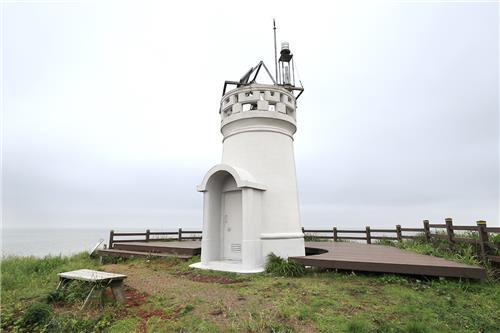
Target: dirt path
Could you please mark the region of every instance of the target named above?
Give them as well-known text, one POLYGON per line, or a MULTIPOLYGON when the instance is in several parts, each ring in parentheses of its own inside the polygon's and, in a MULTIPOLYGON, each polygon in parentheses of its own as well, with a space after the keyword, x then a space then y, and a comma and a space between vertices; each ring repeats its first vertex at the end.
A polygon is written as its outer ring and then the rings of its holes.
MULTIPOLYGON (((126 288, 136 291, 130 295, 147 295, 148 299, 158 302, 159 306, 171 307, 173 315, 177 314, 184 308, 189 307, 194 315, 217 325, 222 331, 228 327, 232 327, 243 321, 252 321, 252 308, 261 310, 269 308, 269 304, 259 297, 238 293, 239 286, 245 286, 246 280, 242 279, 235 280, 225 276, 196 274, 195 272, 177 272, 167 265, 156 263, 149 267, 139 264, 125 264, 111 264, 104 266, 105 271, 127 275, 125 282, 126 288)), ((171 319, 172 315, 162 315, 157 309, 144 313, 144 310, 137 310, 137 315, 147 321, 152 315, 166 319, 171 319)), ((142 302, 135 302, 140 306, 142 302)), ((127 301, 133 303, 133 299, 127 301)))

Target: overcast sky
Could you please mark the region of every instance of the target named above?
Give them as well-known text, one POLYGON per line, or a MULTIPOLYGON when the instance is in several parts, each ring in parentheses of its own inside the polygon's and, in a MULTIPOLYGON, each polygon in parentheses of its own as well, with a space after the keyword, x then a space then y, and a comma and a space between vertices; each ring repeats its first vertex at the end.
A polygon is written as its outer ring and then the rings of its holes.
POLYGON ((366 226, 419 225, 424 218, 438 223, 448 216, 461 224, 473 224, 481 218, 496 226, 499 222, 499 8, 496 2, 392 2, 326 1, 322 4, 310 1, 287 2, 253 1, 100 2, 70 1, 4 1, 2 23, 3 91, 2 154, 3 226, 8 228, 63 227, 164 229, 182 227, 202 227, 202 195, 195 190, 207 170, 221 160, 222 146, 218 108, 224 80, 236 80, 261 59, 273 69, 272 17, 277 19, 279 41, 289 41, 305 90, 298 102, 298 131, 294 139, 303 226, 366 226))

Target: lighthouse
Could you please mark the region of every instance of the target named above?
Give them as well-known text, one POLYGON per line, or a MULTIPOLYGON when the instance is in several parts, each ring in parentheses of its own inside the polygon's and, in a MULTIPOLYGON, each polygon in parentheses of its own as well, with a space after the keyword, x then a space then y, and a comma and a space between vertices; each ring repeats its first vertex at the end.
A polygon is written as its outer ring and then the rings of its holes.
POLYGON ((225 81, 219 111, 221 119, 220 128, 223 146, 221 163, 214 166, 207 172, 197 190, 203 193, 203 221, 201 261, 190 266, 198 268, 245 273, 263 272, 267 255, 273 253, 284 258, 305 255, 304 240, 301 226, 293 141, 297 128, 296 115, 298 98, 303 91, 301 83, 296 85, 294 59, 287 42, 281 44, 279 60, 276 55, 276 42, 275 46, 275 74, 274 78, 262 61, 252 68, 238 81, 225 81), (273 84, 257 84, 258 75, 265 72, 273 84))

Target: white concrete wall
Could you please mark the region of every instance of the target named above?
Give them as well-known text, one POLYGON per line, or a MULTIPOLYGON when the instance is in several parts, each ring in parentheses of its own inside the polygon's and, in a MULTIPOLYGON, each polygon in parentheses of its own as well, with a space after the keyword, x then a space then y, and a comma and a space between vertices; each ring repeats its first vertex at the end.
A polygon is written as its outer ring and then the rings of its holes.
POLYGON ((262 221, 262 191, 256 190, 252 188, 243 188, 243 219, 242 223, 243 227, 242 252, 242 263, 245 269, 252 269, 265 266, 264 265, 262 253, 262 243, 260 239, 260 233, 262 221))
POLYGON ((222 163, 208 171, 198 190, 204 193, 204 213, 201 263, 194 263, 191 267, 248 273, 263 271, 266 257, 271 252, 284 258, 305 255, 304 241, 301 228, 296 175, 293 142, 293 136, 296 131, 295 114, 295 99, 292 94, 283 88, 272 85, 252 85, 230 91, 221 99, 221 131, 223 135, 223 146, 222 163), (221 194, 225 190, 241 190, 241 262, 223 260, 221 194))
MULTIPOLYGON (((262 258, 271 252, 284 257, 299 255, 304 255, 304 245, 301 228, 296 175, 293 144, 293 135, 296 131, 295 118, 295 100, 288 101, 291 95, 286 90, 271 86, 260 85, 253 88, 243 88, 248 93, 242 93, 239 88, 229 93, 229 96, 239 96, 234 98, 224 97, 222 101, 232 102, 233 106, 245 98, 244 102, 257 102, 257 110, 236 112, 222 112, 221 131, 224 137, 222 163, 246 170, 261 183, 265 184, 267 190, 262 193, 262 218, 260 230, 260 238, 262 242, 262 258), (277 110, 261 109, 269 106, 261 101, 267 96, 274 99, 270 103, 280 100, 285 101, 285 110, 289 113, 284 113, 277 110), (270 90, 274 91, 274 97, 269 94, 270 90), (278 99, 278 93, 282 96, 278 99)), ((230 110, 228 105, 225 110, 230 110)))

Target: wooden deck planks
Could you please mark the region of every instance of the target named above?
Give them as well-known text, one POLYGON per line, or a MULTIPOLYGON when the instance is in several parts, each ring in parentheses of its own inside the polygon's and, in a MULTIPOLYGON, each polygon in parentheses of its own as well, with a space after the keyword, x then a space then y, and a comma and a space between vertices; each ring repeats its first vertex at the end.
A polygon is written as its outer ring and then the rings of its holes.
POLYGON ((167 241, 169 242, 161 241, 156 241, 144 242, 138 241, 136 242, 124 242, 126 243, 114 242, 113 245, 113 249, 120 250, 154 253, 166 253, 182 255, 188 255, 193 256, 201 254, 201 241, 167 241))
POLYGON ((309 256, 293 257, 292 259, 305 265, 318 267, 342 269, 348 270, 419 275, 481 279, 486 278, 486 272, 482 267, 463 264, 444 259, 403 250, 388 246, 341 242, 306 242, 306 248, 315 249, 316 252, 322 250, 328 252, 309 256))
MULTIPOLYGON (((291 258, 294 260, 308 266, 342 269, 347 270, 432 276, 484 279, 487 275, 483 267, 468 265, 427 255, 423 255, 389 246, 364 244, 349 242, 306 242, 307 253, 320 253, 311 255, 291 258)), ((157 241, 143 242, 139 241, 123 243, 115 242, 114 247, 115 253, 100 253, 106 255, 125 256, 129 254, 136 256, 143 254, 166 256, 178 256, 184 259, 201 253, 201 241, 173 241, 165 242, 157 241)))
POLYGON ((192 258, 192 255, 184 255, 168 253, 159 253, 140 251, 121 250, 117 249, 102 249, 95 252, 101 256, 121 257, 123 258, 146 257, 160 257, 164 258, 173 257, 180 259, 186 260, 192 258))

